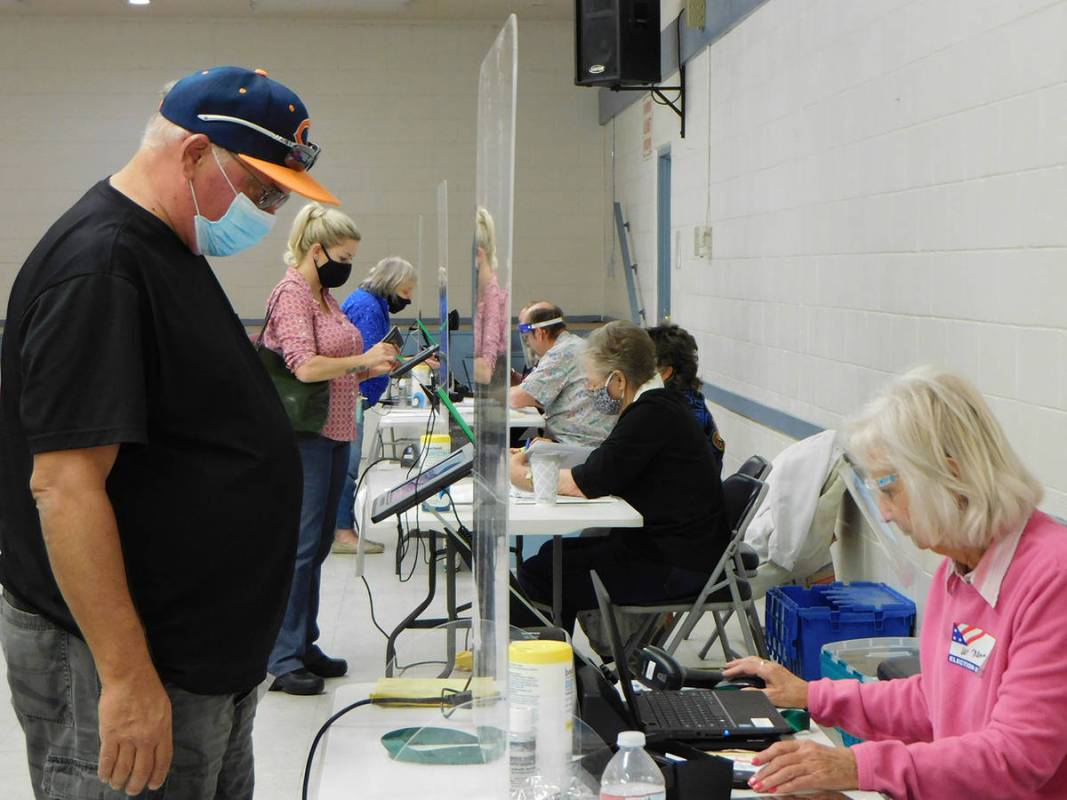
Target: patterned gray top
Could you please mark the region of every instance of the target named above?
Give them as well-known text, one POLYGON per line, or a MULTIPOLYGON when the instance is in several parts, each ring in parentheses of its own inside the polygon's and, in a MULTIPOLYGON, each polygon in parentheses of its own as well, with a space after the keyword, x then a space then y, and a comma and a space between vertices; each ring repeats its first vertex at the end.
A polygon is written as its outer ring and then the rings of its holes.
POLYGON ((548 436, 560 442, 589 446, 599 445, 608 435, 618 418, 601 414, 594 408, 591 396, 587 390, 580 355, 586 343, 579 336, 563 331, 551 349, 543 355, 534 370, 523 380, 521 387, 544 408, 548 436))

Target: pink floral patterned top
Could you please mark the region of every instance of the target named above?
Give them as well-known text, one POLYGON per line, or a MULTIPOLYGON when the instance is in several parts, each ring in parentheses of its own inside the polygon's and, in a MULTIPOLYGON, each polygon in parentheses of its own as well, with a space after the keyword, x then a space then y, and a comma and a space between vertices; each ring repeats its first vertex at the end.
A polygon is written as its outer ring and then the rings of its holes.
MULTIPOLYGON (((263 345, 282 354, 289 369, 293 371, 316 355, 338 358, 362 354, 364 349, 361 334, 349 321, 329 291, 323 288, 322 295, 328 310, 324 310, 313 295, 311 287, 299 271, 290 266, 283 278, 275 287, 267 303, 269 318, 263 337, 263 345)), ((351 441, 356 438, 355 405, 359 382, 356 374, 346 374, 330 381, 329 411, 321 436, 339 441, 351 441)))
POLYGON ((497 358, 507 352, 510 342, 508 311, 508 293, 500 287, 496 272, 492 270, 479 288, 474 324, 474 357, 486 360, 490 371, 494 371, 497 358))

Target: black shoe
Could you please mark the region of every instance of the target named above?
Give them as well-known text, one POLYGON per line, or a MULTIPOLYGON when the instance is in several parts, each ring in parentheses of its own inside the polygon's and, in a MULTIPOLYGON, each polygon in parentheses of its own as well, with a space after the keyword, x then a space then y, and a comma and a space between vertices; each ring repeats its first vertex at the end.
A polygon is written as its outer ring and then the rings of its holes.
POLYGON ((304 661, 307 671, 322 678, 335 678, 344 676, 347 673, 348 665, 346 660, 339 658, 331 658, 319 652, 317 655, 310 655, 305 657, 304 661))
POLYGON ((282 691, 292 695, 314 695, 321 694, 325 687, 324 680, 306 669, 298 669, 276 678, 270 687, 270 691, 282 691))

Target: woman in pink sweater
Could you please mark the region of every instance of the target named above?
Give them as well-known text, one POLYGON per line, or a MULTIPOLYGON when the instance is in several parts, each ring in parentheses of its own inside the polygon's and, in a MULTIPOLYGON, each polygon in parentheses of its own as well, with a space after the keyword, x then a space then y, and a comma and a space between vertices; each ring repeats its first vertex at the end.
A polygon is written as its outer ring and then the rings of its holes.
POLYGON ((912 538, 917 546, 945 556, 931 583, 920 640, 921 674, 905 680, 865 684, 854 681, 803 681, 778 665, 751 657, 730 663, 725 675, 756 674, 765 679, 769 698, 778 705, 807 707, 818 724, 839 726, 866 740, 847 750, 794 741, 778 743, 759 755, 757 763, 764 765, 750 783, 758 791, 793 791, 807 789, 859 789, 883 792, 899 800, 1067 798, 1067 539, 1064 528, 1036 509, 1042 487, 1020 462, 980 393, 961 377, 923 367, 902 377, 850 426, 848 449, 866 475, 884 516, 912 538))

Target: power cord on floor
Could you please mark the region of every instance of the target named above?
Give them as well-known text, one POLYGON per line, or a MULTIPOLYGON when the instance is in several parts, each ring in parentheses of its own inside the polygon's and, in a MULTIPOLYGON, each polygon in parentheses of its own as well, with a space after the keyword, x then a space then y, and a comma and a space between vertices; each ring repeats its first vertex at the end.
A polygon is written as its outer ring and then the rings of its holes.
POLYGON ((438 705, 444 716, 450 716, 452 710, 457 706, 466 704, 471 702, 472 698, 469 692, 447 693, 443 691, 440 696, 423 698, 369 698, 357 701, 343 708, 331 716, 320 728, 313 739, 305 765, 302 784, 302 800, 308 800, 309 784, 314 756, 320 741, 332 724, 347 713, 357 708, 368 705, 438 705), (446 708, 450 712, 445 715, 446 708))
POLYGON ((373 593, 365 576, 360 576, 366 588, 370 607, 370 617, 375 628, 388 640, 389 635, 381 626, 376 619, 374 606, 373 593))

